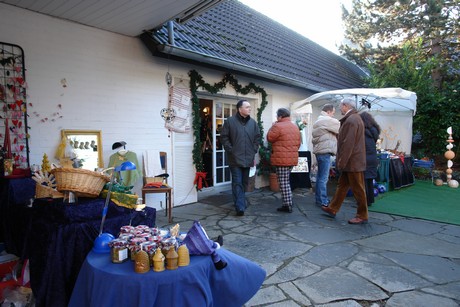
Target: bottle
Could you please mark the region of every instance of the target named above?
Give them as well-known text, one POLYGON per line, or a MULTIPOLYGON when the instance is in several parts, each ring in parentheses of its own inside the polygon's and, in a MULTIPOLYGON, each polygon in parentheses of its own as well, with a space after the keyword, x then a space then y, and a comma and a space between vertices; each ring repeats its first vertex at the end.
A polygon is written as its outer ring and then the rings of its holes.
POLYGON ((165 258, 161 250, 162 249, 158 247, 153 257, 153 271, 158 272, 164 271, 165 269, 165 258))

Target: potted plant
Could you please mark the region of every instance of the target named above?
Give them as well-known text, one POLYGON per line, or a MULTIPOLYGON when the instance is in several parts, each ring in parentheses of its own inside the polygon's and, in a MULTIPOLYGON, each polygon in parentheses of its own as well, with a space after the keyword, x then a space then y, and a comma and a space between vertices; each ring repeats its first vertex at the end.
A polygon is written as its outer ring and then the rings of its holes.
POLYGON ((270 160, 272 149, 271 143, 267 143, 267 145, 262 144, 259 148, 259 156, 260 158, 258 166, 257 164, 258 171, 258 175, 264 175, 268 176, 269 180, 270 190, 275 192, 279 192, 279 185, 278 180, 276 174, 276 170, 275 166, 271 165, 270 160))

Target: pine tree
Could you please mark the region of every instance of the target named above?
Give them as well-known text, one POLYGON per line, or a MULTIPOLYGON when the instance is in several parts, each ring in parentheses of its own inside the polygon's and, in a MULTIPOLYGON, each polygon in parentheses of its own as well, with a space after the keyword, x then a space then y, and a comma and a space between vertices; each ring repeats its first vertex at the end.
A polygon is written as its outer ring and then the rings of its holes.
POLYGON ((346 30, 345 35, 350 44, 340 46, 341 52, 349 59, 361 66, 366 67, 371 64, 381 68, 389 61, 394 61, 399 58, 402 45, 408 42, 417 42, 422 38, 424 51, 427 58, 436 58, 440 60, 440 66, 432 72, 433 84, 440 89, 445 81, 449 82, 452 76, 460 72, 458 61, 460 54, 460 28, 459 24, 460 4, 459 0, 377 0, 373 1, 367 0, 353 0, 353 7, 350 12, 343 7, 343 19, 346 30))

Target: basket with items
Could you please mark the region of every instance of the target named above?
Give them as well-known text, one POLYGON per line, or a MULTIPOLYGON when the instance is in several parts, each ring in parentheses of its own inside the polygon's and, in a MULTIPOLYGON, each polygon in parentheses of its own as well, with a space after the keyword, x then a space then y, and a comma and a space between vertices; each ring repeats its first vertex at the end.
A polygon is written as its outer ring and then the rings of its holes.
POLYGON ((49 173, 45 171, 40 170, 40 171, 33 173, 32 179, 36 182, 35 189, 35 198, 63 198, 64 195, 56 189, 56 183, 54 175, 49 173))
POLYGON ((75 168, 55 168, 50 171, 54 176, 56 180, 56 189, 61 192, 65 192, 68 191, 76 193, 76 196, 93 198, 98 196, 101 192, 104 186, 110 179, 109 177, 103 174, 96 172, 83 169, 75 168))

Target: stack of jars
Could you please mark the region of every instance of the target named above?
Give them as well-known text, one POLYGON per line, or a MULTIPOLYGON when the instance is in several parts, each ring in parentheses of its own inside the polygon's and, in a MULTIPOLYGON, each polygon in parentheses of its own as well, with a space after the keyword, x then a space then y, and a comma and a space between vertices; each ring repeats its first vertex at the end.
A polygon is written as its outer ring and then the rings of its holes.
POLYGON ((154 271, 160 271, 164 270, 166 261, 166 268, 170 270, 176 269, 180 266, 185 266, 190 263, 189 252, 185 245, 180 248, 180 252, 178 255, 179 241, 174 237, 170 237, 168 232, 164 230, 156 228, 151 228, 145 225, 140 225, 135 227, 131 226, 122 226, 118 238, 110 242, 112 263, 122 263, 129 259, 135 261, 135 271, 139 273, 146 273, 152 266, 154 271))

